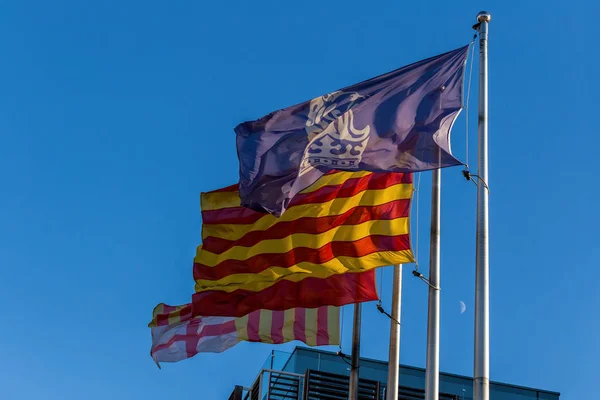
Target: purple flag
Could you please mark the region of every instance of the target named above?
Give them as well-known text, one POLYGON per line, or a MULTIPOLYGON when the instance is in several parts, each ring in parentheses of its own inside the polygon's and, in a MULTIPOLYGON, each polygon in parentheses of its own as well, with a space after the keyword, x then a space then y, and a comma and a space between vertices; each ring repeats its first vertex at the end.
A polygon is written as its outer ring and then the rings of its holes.
POLYGON ((462 107, 462 86, 468 46, 427 59, 323 96, 269 114, 255 121, 245 122, 235 128, 240 166, 239 191, 243 206, 280 216, 293 196, 314 182, 326 172, 333 169, 355 171, 362 170, 380 172, 415 172, 462 164, 451 153, 449 137, 452 125, 462 107))

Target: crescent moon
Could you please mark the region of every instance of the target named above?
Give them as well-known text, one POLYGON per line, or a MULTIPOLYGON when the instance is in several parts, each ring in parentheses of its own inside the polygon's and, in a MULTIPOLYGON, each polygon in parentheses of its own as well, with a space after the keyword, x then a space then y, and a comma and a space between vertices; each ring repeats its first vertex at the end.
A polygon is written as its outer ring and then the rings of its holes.
POLYGON ((466 306, 464 302, 462 301, 460 301, 460 314, 463 314, 466 310, 466 306))

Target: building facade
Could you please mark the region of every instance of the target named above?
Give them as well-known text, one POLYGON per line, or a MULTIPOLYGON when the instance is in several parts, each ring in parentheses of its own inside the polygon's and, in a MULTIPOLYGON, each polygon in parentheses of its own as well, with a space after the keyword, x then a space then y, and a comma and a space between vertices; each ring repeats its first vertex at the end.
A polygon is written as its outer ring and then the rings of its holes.
MULTIPOLYGON (((291 354, 274 351, 265 363, 256 380, 250 387, 237 386, 229 399, 233 400, 310 400, 325 399, 330 400, 347 399, 348 395, 349 358, 336 353, 297 346, 291 354)), ((361 358, 360 363, 360 380, 359 399, 364 400, 385 400, 388 363, 383 361, 361 358)), ((560 394, 556 392, 501 383, 494 382, 490 383, 490 400, 559 400, 560 394)), ((440 372, 440 400, 473 400, 473 378, 440 372)), ((424 399, 425 369, 401 365, 399 380, 399 400, 424 399)))

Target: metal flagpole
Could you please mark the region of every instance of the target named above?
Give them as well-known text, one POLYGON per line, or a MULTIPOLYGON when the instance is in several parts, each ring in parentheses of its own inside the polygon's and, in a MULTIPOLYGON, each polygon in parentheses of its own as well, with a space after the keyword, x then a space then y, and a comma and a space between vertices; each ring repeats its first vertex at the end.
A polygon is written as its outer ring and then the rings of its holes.
POLYGON ((354 306, 354 313, 353 328, 352 343, 351 366, 349 386, 349 400, 358 400, 358 392, 359 370, 360 348, 361 320, 362 303, 356 303, 354 306))
POLYGON ((440 210, 441 188, 441 169, 432 170, 432 194, 431 217, 430 248, 429 294, 428 299, 427 347, 426 357, 425 400, 438 400, 439 396, 439 342, 440 320, 440 294, 439 290, 440 272, 440 210))
POLYGON ((483 182, 479 182, 477 193, 476 238, 476 267, 475 300, 474 370, 474 400, 489 400, 489 268, 488 205, 488 119, 488 59, 487 55, 488 43, 488 24, 491 19, 490 13, 482 11, 477 15, 478 27, 480 38, 479 106, 478 129, 478 175, 483 182))
POLYGON ((399 373, 400 353, 400 331, 401 327, 399 323, 401 319, 402 277, 402 263, 394 266, 393 288, 392 297, 392 304, 390 324, 390 337, 389 352, 388 375, 386 396, 386 400, 398 400, 399 373))

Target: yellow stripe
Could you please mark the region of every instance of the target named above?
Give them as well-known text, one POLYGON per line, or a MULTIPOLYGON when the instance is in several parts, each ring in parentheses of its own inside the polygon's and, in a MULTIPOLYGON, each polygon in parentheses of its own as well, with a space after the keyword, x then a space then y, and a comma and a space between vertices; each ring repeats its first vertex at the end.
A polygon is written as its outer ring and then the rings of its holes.
POLYGON ((248 334, 248 315, 245 316, 240 318, 236 318, 234 319, 235 323, 235 325, 239 341, 246 341, 249 339, 248 334))
MULTIPOLYGON (((239 207, 241 204, 238 191, 231 191, 227 192, 213 192, 201 193, 201 207, 203 211, 216 210, 226 208, 239 207)), ((301 191, 301 193, 311 193, 323 187, 339 185, 352 178, 360 178, 372 174, 372 172, 341 172, 335 174, 323 176, 310 186, 307 188, 301 191)))
POLYGON ((271 335, 272 319, 273 315, 273 311, 261 309, 260 312, 259 325, 259 329, 258 333, 260 338, 260 341, 266 343, 273 343, 273 339, 271 335))
POLYGON ((338 307, 329 306, 327 311, 328 315, 328 327, 329 345, 336 345, 340 344, 340 315, 341 309, 338 307))
POLYGON ((252 224, 203 224, 202 233, 203 240, 210 236, 222 238, 228 240, 238 240, 246 234, 252 231, 263 231, 275 225, 279 222, 292 221, 302 217, 322 217, 339 215, 357 206, 376 206, 384 204, 394 200, 405 199, 410 199, 413 193, 413 188, 412 184, 396 184, 385 189, 373 190, 367 190, 347 198, 339 198, 323 203, 298 205, 290 208, 278 218, 268 214, 252 224))
POLYGON ((306 309, 305 326, 305 331, 306 341, 305 343, 310 346, 316 346, 317 344, 318 317, 318 309, 313 308, 311 309, 306 309))
POLYGON ((164 303, 160 303, 154 308, 153 313, 153 320, 157 318, 158 315, 163 314, 164 314, 164 310, 165 306, 164 303))
POLYGON ((183 305, 176 306, 174 310, 166 314, 165 307, 166 307, 164 303, 161 303, 154 308, 153 313, 153 318, 149 325, 147 326, 152 327, 158 326, 157 321, 158 316, 167 314, 168 325, 173 325, 177 324, 181 322, 181 310, 187 306, 183 305))
POLYGON ((238 191, 234 191, 230 192, 221 192, 201 193, 201 210, 203 211, 216 210, 224 208, 241 207, 241 202, 238 191))
POLYGON ((159 303, 153 310, 153 317, 151 321, 148 325, 148 327, 156 327, 157 325, 157 316, 161 314, 164 314, 164 305, 163 303, 159 303))
POLYGON ((177 324, 181 322, 181 310, 177 310, 168 314, 168 323, 169 325, 173 325, 177 324))
POLYGON ((320 278, 324 279, 335 274, 350 272, 360 272, 383 266, 415 262, 411 250, 402 251, 385 251, 373 253, 362 257, 339 257, 322 264, 303 262, 289 268, 273 267, 256 274, 248 273, 230 275, 219 280, 197 280, 195 287, 196 292, 211 290, 218 290, 228 292, 232 292, 238 289, 243 289, 256 292, 271 286, 281 280, 288 280, 294 282, 298 282, 308 277, 320 278))
POLYGON ((295 314, 297 311, 297 309, 288 309, 284 311, 284 323, 282 329, 282 333, 283 341, 286 342, 295 340, 294 329, 295 314))
POLYGON ((314 183, 307 188, 301 191, 302 194, 309 193, 313 192, 323 187, 328 186, 334 186, 339 185, 350 179, 354 179, 364 177, 372 174, 372 172, 360 171, 362 172, 341 172, 324 176, 320 178, 314 183))
POLYGON ((344 225, 336 227, 324 233, 316 234, 297 233, 284 238, 264 240, 251 247, 235 246, 220 254, 215 254, 208 251, 203 247, 199 249, 194 261, 205 266, 213 267, 226 260, 244 260, 260 254, 279 254, 286 253, 296 248, 303 247, 313 249, 318 249, 333 241, 355 241, 373 235, 394 236, 408 234, 409 230, 409 218, 398 218, 393 220, 379 220, 369 221, 356 225, 344 225))

